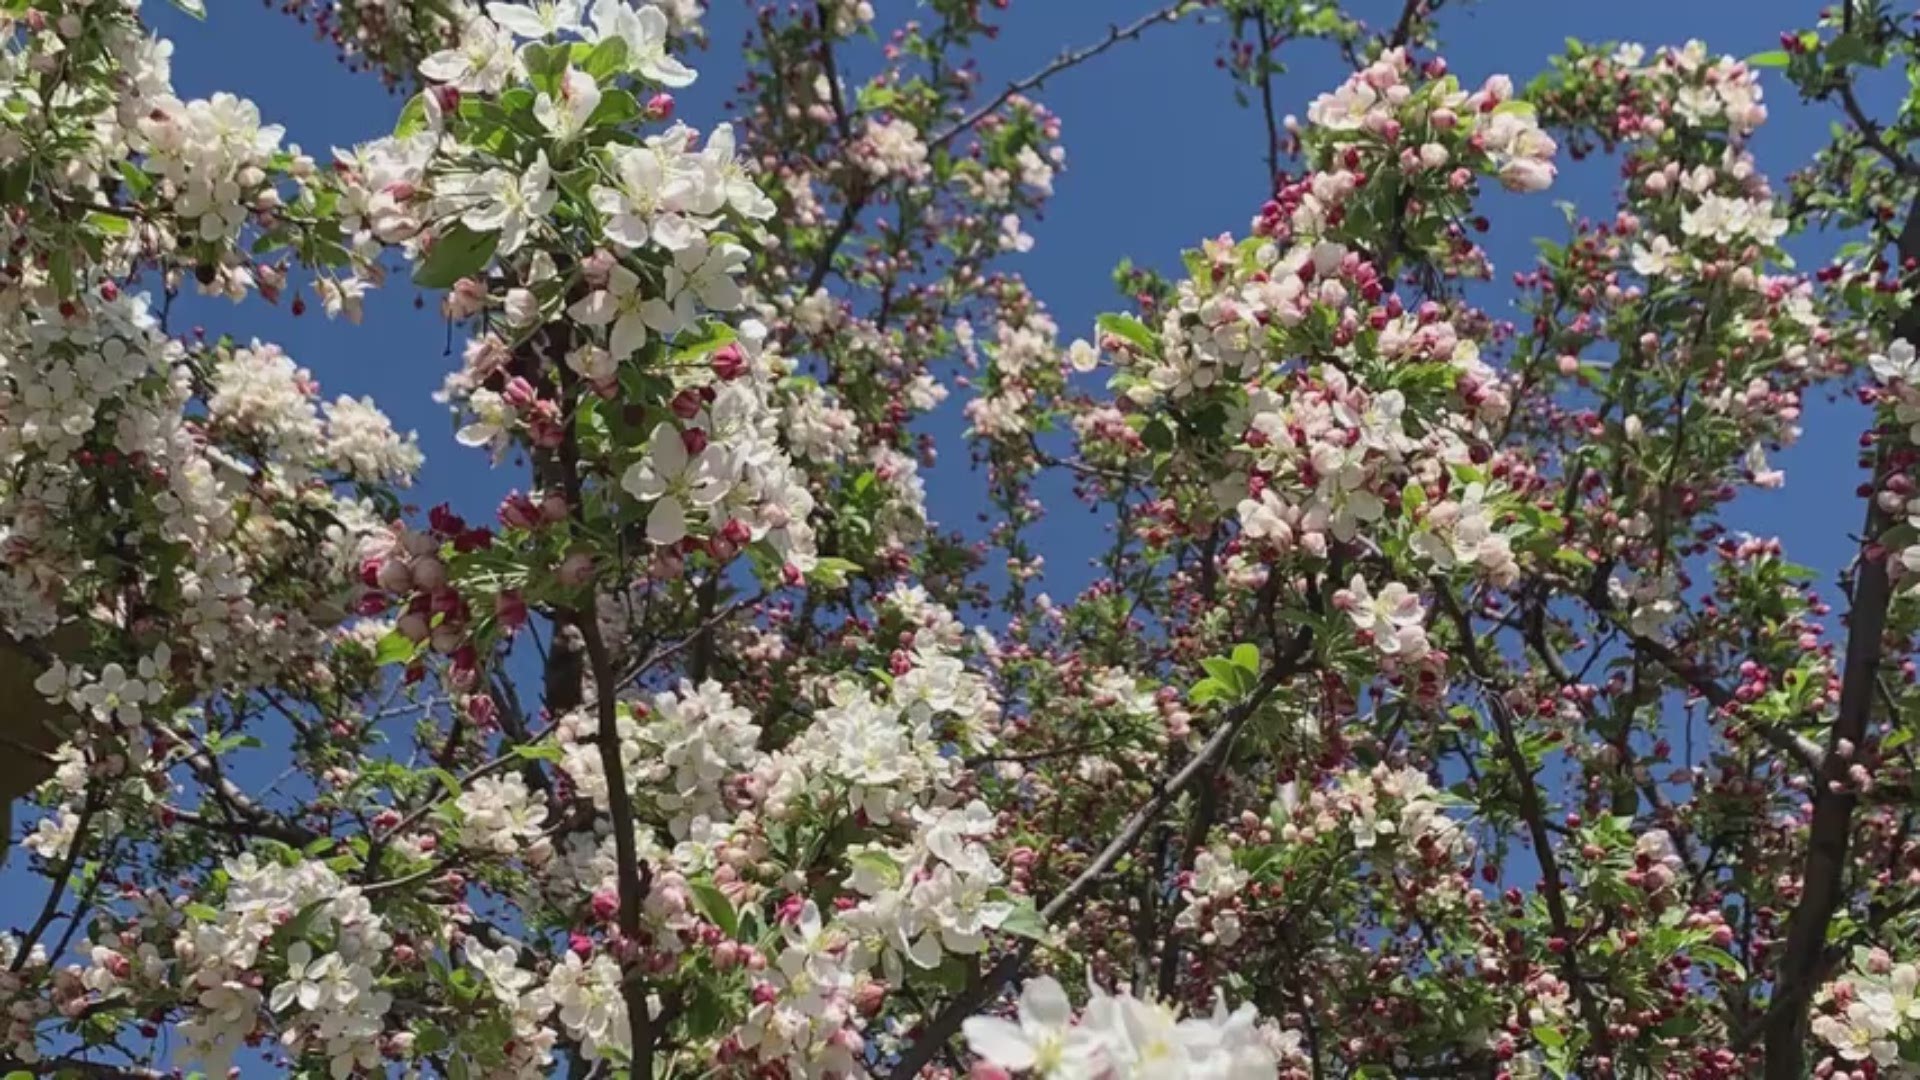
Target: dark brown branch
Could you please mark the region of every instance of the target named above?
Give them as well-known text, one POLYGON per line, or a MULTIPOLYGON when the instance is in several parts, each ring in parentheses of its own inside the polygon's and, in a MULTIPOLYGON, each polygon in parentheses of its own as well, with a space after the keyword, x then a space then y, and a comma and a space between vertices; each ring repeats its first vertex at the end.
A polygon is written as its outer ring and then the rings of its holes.
MULTIPOLYGON (((1657 663, 1692 689, 1717 710, 1735 711, 1740 704, 1733 694, 1692 661, 1661 641, 1634 632, 1614 613, 1611 598, 1606 595, 1604 577, 1596 575, 1593 587, 1587 590, 1586 601, 1616 630, 1626 637, 1635 652, 1657 663)), ((1755 721, 1746 725, 1764 740, 1796 761, 1808 775, 1815 775, 1821 771, 1826 761, 1826 751, 1812 740, 1774 725, 1755 721)))
POLYGON ((224 776, 216 760, 203 749, 196 748, 186 756, 186 762, 207 787, 215 802, 235 825, 245 826, 249 833, 297 847, 304 847, 320 838, 320 833, 266 810, 255 803, 236 785, 224 776))
POLYGON ((1446 0, 1406 0, 1401 14, 1387 41, 1387 48, 1396 48, 1405 47, 1413 43, 1413 35, 1421 20, 1431 18, 1444 4, 1446 0))
POLYGON ((1259 84, 1267 141, 1268 190, 1262 194, 1270 194, 1277 183, 1280 173, 1281 128, 1277 118, 1272 81, 1272 65, 1269 60, 1269 51, 1272 47, 1268 23, 1264 10, 1257 15, 1256 28, 1261 38, 1259 84))
POLYGON ((1843 111, 1859 131, 1863 144, 1883 158, 1901 176, 1920 177, 1920 164, 1886 142, 1880 125, 1866 114, 1856 95, 1851 78, 1844 77, 1836 84, 1835 89, 1843 111))
MULTIPOLYGON (((637 948, 642 940, 641 905, 650 887, 651 870, 642 868, 634 835, 635 823, 631 789, 627 785, 618 724, 618 704, 610 684, 616 677, 612 658, 599 631, 598 620, 590 612, 579 621, 596 683, 597 743, 606 777, 609 807, 614 833, 619 904, 618 923, 629 947, 637 948)), ((623 981, 633 1049, 632 1076, 637 1080, 652 1080, 655 1036, 644 979, 634 970, 623 981)))
MULTIPOLYGON (((1199 784, 1191 819, 1183 839, 1179 868, 1181 874, 1191 870, 1218 813, 1220 800, 1218 786, 1226 759, 1224 755, 1217 759, 1199 784)), ((1161 950, 1157 981, 1157 991, 1162 1000, 1171 998, 1177 983, 1182 952, 1179 930, 1169 927, 1161 950)))
POLYGON ((827 238, 815 261, 802 296, 810 296, 820 289, 832 267, 833 258, 854 227, 868 196, 867 190, 863 187, 850 193, 834 228, 827 238))
POLYGON ((851 117, 845 106, 832 44, 831 19, 824 0, 816 0, 816 16, 819 22, 820 40, 820 61, 829 90, 829 97, 837 129, 843 139, 851 139, 851 117))
MULTIPOLYGON (((1862 745, 1871 718, 1892 591, 1885 554, 1869 550, 1891 523, 1875 497, 1867 497, 1862 543, 1851 594, 1840 701, 1829 735, 1829 751, 1812 792, 1813 805, 1800 900, 1790 920, 1787 942, 1775 973, 1773 1000, 1764 1018, 1766 1080, 1797 1080, 1804 1073, 1809 1001, 1824 972, 1827 933, 1843 898, 1854 814, 1859 798, 1848 777, 1849 756, 1840 752, 1841 744, 1862 745)), ((1920 202, 1918 198, 1911 206, 1896 243, 1901 262, 1920 257, 1920 202)), ((1893 336, 1910 340, 1920 336, 1920 307, 1908 307, 1893 329, 1893 336)), ((1889 454, 1887 442, 1881 442, 1874 464, 1874 484, 1878 485, 1889 454)))

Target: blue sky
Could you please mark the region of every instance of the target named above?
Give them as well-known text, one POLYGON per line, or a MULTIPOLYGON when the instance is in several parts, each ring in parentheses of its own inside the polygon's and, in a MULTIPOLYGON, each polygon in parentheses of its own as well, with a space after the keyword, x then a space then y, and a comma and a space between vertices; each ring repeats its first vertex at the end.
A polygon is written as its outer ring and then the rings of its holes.
MULTIPOLYGON (((1119 306, 1108 273, 1122 257, 1171 272, 1181 250, 1222 231, 1242 232, 1264 195, 1264 135, 1256 112, 1235 106, 1229 78, 1214 66, 1226 30, 1217 24, 1164 27, 1052 82, 1039 94, 1062 118, 1069 163, 1045 220, 1028 225, 1038 242, 1033 252, 1010 262, 1053 310, 1067 337, 1087 333, 1096 314, 1119 306)), ((443 501, 482 521, 519 474, 488 469, 483 454, 456 446, 447 414, 431 397, 459 352, 431 297, 416 311, 416 290, 400 282, 369 300, 364 326, 328 322, 314 309, 301 319, 253 300, 241 306, 195 298, 175 308, 175 326, 277 341, 320 379, 327 393, 372 394, 403 428, 418 430, 429 461, 415 499, 423 507, 443 501)), ((213 1, 207 23, 194 23, 161 2, 146 5, 153 23, 176 42, 174 77, 183 98, 230 90, 254 98, 266 116, 315 156, 388 131, 402 101, 368 75, 347 72, 327 46, 268 4, 213 1)), ((1776 46, 1780 30, 1810 24, 1819 0, 1484 0, 1473 7, 1447 13, 1442 30, 1452 68, 1468 83, 1501 71, 1524 83, 1567 38, 1636 39, 1653 44, 1701 38, 1717 51, 1741 56, 1776 46)), ((1828 574, 1849 554, 1847 536, 1860 518, 1852 447, 1865 418, 1858 405, 1811 403, 1808 439, 1778 461, 1789 474, 1784 491, 1748 495, 1735 515, 1751 531, 1782 534, 1791 556, 1828 574)), ((1156 0, 1017 0, 980 62, 989 87, 1036 69, 1065 47, 1084 43, 1158 5, 1156 0)), ((1566 229, 1554 202, 1563 198, 1594 214, 1608 213, 1616 176, 1610 163, 1568 164, 1555 192, 1527 200, 1501 198, 1488 244, 1502 277, 1529 264, 1534 235, 1560 239, 1566 229)), ((1063 600, 1084 585, 1100 536, 1061 483, 1042 489, 1053 514, 1037 538, 1050 566, 1044 588, 1063 600)), ((692 59, 703 79, 680 96, 684 116, 704 125, 715 120, 738 75, 744 0, 711 0, 711 50, 692 59)), ((928 480, 933 512, 946 525, 972 528, 985 488, 957 438, 962 394, 957 392, 928 424, 942 438, 943 458, 928 480)), ((1822 144, 1830 118, 1822 107, 1802 105, 1777 78, 1767 85, 1773 119, 1755 145, 1764 167, 1778 177, 1822 144)), ((1282 112, 1297 112, 1344 74, 1331 49, 1296 45, 1276 92, 1282 112)), ((23 922, 44 893, 35 885, 1 891, 0 922, 23 922)), ((1349 6, 1380 24, 1397 14, 1400 0, 1364 0, 1349 6)), ((883 21, 910 14, 908 0, 875 0, 883 21)), ((875 49, 844 61, 852 72, 871 70, 875 49)), ((4 878, 23 885, 26 859, 17 856, 4 878)), ((1799 247, 1810 257, 1822 250, 1818 238, 1799 247)))

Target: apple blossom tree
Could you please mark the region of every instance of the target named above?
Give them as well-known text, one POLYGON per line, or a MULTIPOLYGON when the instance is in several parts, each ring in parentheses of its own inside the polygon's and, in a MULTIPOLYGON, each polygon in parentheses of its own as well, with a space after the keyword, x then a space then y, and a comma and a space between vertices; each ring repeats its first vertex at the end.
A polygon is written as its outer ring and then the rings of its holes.
POLYGON ((1383 27, 1312 0, 1182 0, 1140 13, 1004 88, 976 77, 1006 0, 924 0, 898 21, 866 0, 753 3, 732 120, 699 132, 674 118, 706 43, 698 0, 290 1, 283 6, 396 91, 390 132, 316 158, 240 96, 183 101, 135 0, 2 0, 0 70, 0 677, 9 691, 3 795, 22 798, 8 880, 31 914, 0 941, 0 1063, 27 1076, 947 1078, 1872 1077, 1920 1072, 1920 692, 1912 659, 1920 612, 1920 89, 1878 112, 1887 78, 1920 87, 1920 29, 1889 0, 1841 0, 1744 62, 1687 45, 1571 44, 1530 83, 1456 76, 1441 57, 1446 0, 1411 0, 1383 27), (1182 19, 1211 22, 1274 179, 1167 276, 1123 265, 1118 310, 1074 336, 1017 274, 1066 159, 1044 82, 1182 19), (319 394, 324 359, 170 325, 174 298, 194 291, 356 321, 379 288, 423 290, 465 340, 442 391, 463 443, 516 487, 484 520, 407 504, 423 455, 370 401, 319 394), (1849 403, 1862 515, 1832 586, 1741 526, 1742 493, 1784 482, 1768 455, 1801 438, 1805 400, 1822 392, 1849 403), (1616 204, 1574 208, 1531 265, 1496 272, 1478 241, 1507 198, 1544 198, 1565 155, 1617 163, 1616 204), (1046 597, 1041 485, 1062 479, 1109 530, 1093 584, 1066 603, 1046 597), (954 532, 929 516, 927 414, 959 390, 986 530, 954 532), (1765 83, 1833 110, 1830 144, 1777 184, 1757 168, 1765 83), (1280 101, 1274 77, 1293 48, 1333 50, 1352 74, 1311 102, 1280 101))

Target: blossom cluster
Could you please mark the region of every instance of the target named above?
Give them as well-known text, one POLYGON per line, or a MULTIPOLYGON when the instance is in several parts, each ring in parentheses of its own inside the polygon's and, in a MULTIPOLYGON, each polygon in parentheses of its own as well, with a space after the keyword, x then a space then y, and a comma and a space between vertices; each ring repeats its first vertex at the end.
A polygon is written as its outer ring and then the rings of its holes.
POLYGON ((1029 1075, 1067 1080, 1131 1080, 1162 1076, 1174 1080, 1246 1080, 1277 1075, 1279 1031, 1261 1022, 1251 1004, 1229 1012, 1223 999, 1209 1015, 1183 1018, 1169 1005, 1126 992, 1111 995, 1096 986, 1078 1022, 1064 988, 1052 977, 1040 976, 1025 983, 1018 1002, 1017 1021, 984 1015, 967 1020, 964 1032, 972 1049, 1003 1076, 1029 1075))

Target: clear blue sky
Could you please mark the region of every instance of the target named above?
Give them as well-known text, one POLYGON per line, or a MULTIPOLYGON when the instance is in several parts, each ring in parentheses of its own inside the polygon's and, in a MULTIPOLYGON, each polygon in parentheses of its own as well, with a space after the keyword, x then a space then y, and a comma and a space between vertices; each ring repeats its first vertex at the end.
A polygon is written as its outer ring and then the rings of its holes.
MULTIPOLYGON (((1215 24, 1164 27, 1052 82, 1040 95, 1062 118, 1069 165, 1047 220, 1029 224, 1038 246, 1012 263, 1054 312, 1067 337, 1086 333, 1097 313, 1119 306, 1108 273, 1121 258, 1172 271, 1182 249, 1221 231, 1241 232, 1264 195, 1264 136, 1256 113, 1235 106, 1230 81, 1214 64, 1225 30, 1215 24)), ((422 507, 446 500, 475 519, 488 519, 499 496, 521 477, 487 469, 483 454, 455 445, 447 412, 430 398, 458 356, 432 297, 416 312, 416 290, 400 282, 368 300, 364 326, 327 322, 316 308, 300 319, 256 301, 237 306, 195 298, 175 308, 176 331, 198 323, 210 332, 275 339, 319 377, 327 393, 372 394, 400 425, 418 430, 429 461, 415 499, 422 507)), ((199 25, 158 1, 145 6, 150 20, 175 41, 174 78, 183 98, 230 90, 252 98, 314 156, 388 131, 401 102, 370 75, 349 73, 322 42, 267 4, 212 1, 208 22, 199 25)), ((1700 37, 1717 51, 1742 56, 1776 46, 1780 29, 1811 25, 1818 0, 1486 0, 1443 19, 1446 56, 1465 82, 1503 71, 1524 83, 1569 36, 1665 43, 1700 37)), ((1789 473, 1784 491, 1747 495, 1736 520, 1753 531, 1781 534, 1794 558, 1829 574, 1850 553, 1846 538, 1860 520, 1852 446, 1866 417, 1845 400, 1834 406, 1811 402, 1808 440, 1778 461, 1789 473)), ((1157 0, 1016 0, 1000 39, 981 58, 987 82, 995 87, 1157 5, 1157 0)), ((1553 202, 1564 198, 1597 215, 1611 207, 1615 173, 1608 162, 1563 163, 1562 183, 1549 196, 1502 200, 1488 244, 1501 277, 1530 264, 1533 235, 1560 238, 1566 229, 1553 202)), ((712 49, 692 58, 702 81, 680 95, 684 115, 703 126, 715 121, 738 76, 744 0, 710 0, 712 49)), ((945 451, 928 483, 934 515, 946 525, 972 530, 985 490, 957 436, 963 394, 956 392, 930 422, 945 451)), ((1090 579, 1084 565, 1099 537, 1062 483, 1042 489, 1054 516, 1038 537, 1051 571, 1043 587, 1064 600, 1090 579)), ((1830 118, 1822 108, 1803 106, 1778 78, 1766 84, 1773 118, 1756 145, 1763 165, 1775 177, 1798 165, 1823 141, 1830 118)), ((1344 74, 1331 49, 1297 45, 1277 91, 1282 112, 1297 112, 1344 74)), ((45 893, 38 882, 0 892, 0 923, 24 923, 45 893)), ((1381 24, 1398 12, 1400 0, 1365 0, 1350 6, 1381 24)), ((910 14, 909 0, 875 0, 883 22, 910 14)), ((17 855, 0 880, 23 885, 26 859, 17 855)), ((871 70, 872 49, 849 69, 871 70)), ((1818 240, 1799 246, 1810 257, 1822 249, 1818 240)))

